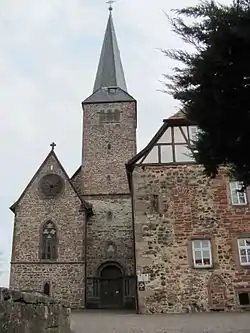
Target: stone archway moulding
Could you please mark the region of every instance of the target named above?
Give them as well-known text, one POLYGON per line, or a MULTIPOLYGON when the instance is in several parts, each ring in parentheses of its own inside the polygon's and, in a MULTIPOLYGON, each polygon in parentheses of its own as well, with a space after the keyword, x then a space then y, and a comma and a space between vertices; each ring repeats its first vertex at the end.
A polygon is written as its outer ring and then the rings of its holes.
POLYGON ((97 276, 100 277, 102 270, 106 268, 106 267, 113 266, 117 267, 121 272, 123 277, 124 275, 124 270, 122 266, 122 265, 115 261, 111 261, 110 260, 106 261, 99 265, 97 269, 97 276))

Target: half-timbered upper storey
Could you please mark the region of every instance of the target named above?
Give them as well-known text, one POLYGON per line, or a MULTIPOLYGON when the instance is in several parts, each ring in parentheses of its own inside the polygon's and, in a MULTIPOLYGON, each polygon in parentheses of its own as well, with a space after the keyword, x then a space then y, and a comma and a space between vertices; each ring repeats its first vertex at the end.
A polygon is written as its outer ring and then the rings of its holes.
POLYGON ((160 163, 164 164, 173 163, 194 163, 195 161, 193 157, 192 150, 192 144, 195 140, 197 136, 198 132, 198 127, 190 123, 187 119, 181 110, 171 117, 165 120, 163 125, 156 134, 149 144, 139 153, 135 157, 130 160, 128 164, 156 164, 160 163))

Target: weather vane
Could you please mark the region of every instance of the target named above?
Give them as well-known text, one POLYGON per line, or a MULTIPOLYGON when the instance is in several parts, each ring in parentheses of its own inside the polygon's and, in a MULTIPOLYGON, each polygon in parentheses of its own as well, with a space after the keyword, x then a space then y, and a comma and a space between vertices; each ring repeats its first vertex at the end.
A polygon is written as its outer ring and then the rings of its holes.
POLYGON ((112 4, 116 2, 116 0, 109 0, 105 2, 108 4, 109 4, 109 10, 112 11, 113 9, 112 4))

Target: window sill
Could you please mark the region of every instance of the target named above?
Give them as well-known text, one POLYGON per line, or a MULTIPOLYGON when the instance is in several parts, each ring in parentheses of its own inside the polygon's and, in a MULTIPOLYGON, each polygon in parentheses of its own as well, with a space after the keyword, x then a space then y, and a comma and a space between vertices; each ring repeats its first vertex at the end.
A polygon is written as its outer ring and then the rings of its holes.
POLYGON ((214 266, 213 265, 207 266, 199 266, 193 265, 193 267, 195 270, 200 269, 202 270, 207 269, 211 269, 209 270, 214 269, 214 266))
POLYGON ((43 263, 55 263, 59 260, 55 259, 50 260, 48 259, 40 259, 40 262, 43 263))
POLYGON ((245 309, 249 311, 250 309, 250 304, 248 305, 239 305, 238 307, 241 309, 245 309))
POLYGON ((244 264, 240 263, 240 266, 241 268, 250 269, 250 263, 246 264, 244 264))
POLYGON ((120 121, 100 121, 100 124, 120 124, 120 121))
POLYGON ((231 207, 234 208, 244 208, 248 207, 248 206, 247 202, 246 204, 232 204, 231 202, 231 207))

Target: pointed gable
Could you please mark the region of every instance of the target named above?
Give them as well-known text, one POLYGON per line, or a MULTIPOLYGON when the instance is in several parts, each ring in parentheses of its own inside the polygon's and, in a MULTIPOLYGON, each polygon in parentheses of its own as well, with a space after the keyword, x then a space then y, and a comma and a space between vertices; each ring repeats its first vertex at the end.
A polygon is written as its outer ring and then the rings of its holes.
POLYGON ((43 175, 50 174, 58 174, 64 178, 66 182, 67 182, 78 198, 81 204, 81 207, 86 210, 87 215, 92 214, 92 208, 91 204, 82 199, 81 197, 76 190, 76 189, 72 182, 67 173, 60 162, 54 151, 54 149, 52 149, 39 168, 29 183, 24 190, 19 198, 10 208, 14 214, 16 209, 28 191, 37 180, 37 179, 42 177, 43 175))
POLYGON ((129 161, 126 165, 128 173, 132 172, 135 164, 161 164, 184 163, 195 163, 190 149, 192 142, 197 134, 197 126, 191 124, 187 118, 183 110, 181 110, 176 113, 167 119, 164 119, 163 124, 155 135, 146 147, 129 161))
POLYGON ((173 115, 168 118, 168 120, 181 119, 186 119, 186 116, 183 110, 180 110, 173 115))
POLYGON ((175 114, 171 116, 167 119, 164 121, 167 121, 169 125, 190 125, 190 121, 188 120, 184 111, 185 110, 179 110, 179 111, 175 113, 175 114))

